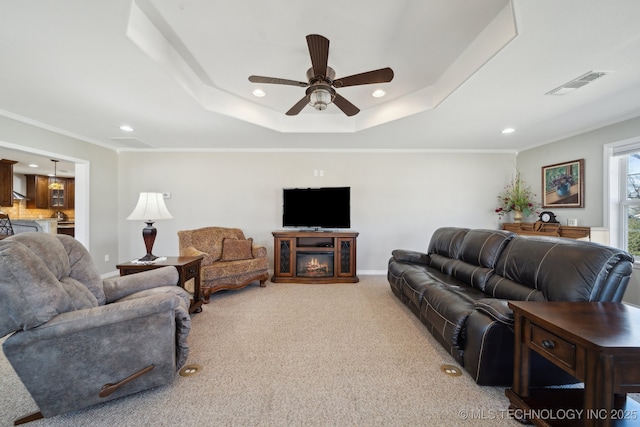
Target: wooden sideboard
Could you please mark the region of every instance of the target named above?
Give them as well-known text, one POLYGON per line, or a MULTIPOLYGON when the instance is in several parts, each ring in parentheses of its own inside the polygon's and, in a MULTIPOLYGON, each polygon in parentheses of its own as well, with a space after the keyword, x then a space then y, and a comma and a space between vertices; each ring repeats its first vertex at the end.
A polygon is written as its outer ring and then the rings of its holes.
POLYGON ((517 234, 524 235, 552 236, 576 239, 586 238, 591 239, 591 227, 569 226, 563 226, 557 223, 543 223, 539 221, 537 222, 529 223, 525 222, 517 223, 503 223, 503 229, 517 234))

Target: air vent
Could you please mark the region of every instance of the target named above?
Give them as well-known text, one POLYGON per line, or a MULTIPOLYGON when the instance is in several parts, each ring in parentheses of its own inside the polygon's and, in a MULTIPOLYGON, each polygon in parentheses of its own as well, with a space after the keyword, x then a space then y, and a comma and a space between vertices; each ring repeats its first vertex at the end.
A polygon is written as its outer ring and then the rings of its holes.
POLYGON ((156 148, 152 145, 135 138, 131 137, 113 137, 108 139, 118 144, 124 148, 156 148))
POLYGON ((586 85, 601 77, 605 76, 609 72, 599 71, 591 71, 554 89, 546 93, 546 95, 565 95, 574 91, 577 89, 586 85))

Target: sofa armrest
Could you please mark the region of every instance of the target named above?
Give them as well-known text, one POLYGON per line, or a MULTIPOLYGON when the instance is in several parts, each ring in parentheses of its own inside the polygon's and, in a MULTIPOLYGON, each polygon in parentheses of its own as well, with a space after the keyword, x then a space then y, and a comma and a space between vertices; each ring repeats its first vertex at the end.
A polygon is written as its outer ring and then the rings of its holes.
POLYGON ((173 310, 181 304, 177 296, 168 294, 161 294, 90 308, 62 313, 56 316, 49 321, 35 328, 20 332, 25 334, 24 340, 28 334, 30 340, 37 341, 62 337, 86 330, 107 327, 111 325, 130 321, 134 319, 173 310))
POLYGON ((483 298, 475 302, 475 309, 485 314, 493 319, 507 326, 513 327, 514 323, 514 318, 512 310, 508 306, 508 301, 494 298, 483 298))
POLYGON ((252 248, 252 254, 253 258, 266 258, 267 256, 267 250, 265 246, 257 245, 253 245, 252 248))
POLYGON ((427 265, 429 260, 429 256, 425 253, 416 251, 400 249, 396 249, 391 252, 393 257, 396 261, 423 264, 427 265))
POLYGON ((169 294, 159 294, 121 302, 59 314, 48 322, 33 329, 19 331, 7 338, 3 344, 4 353, 45 417, 51 416, 99 403, 167 383, 174 378, 179 361, 186 358, 184 347, 187 343, 179 343, 190 328, 190 317, 180 305, 179 297, 169 294), (154 368, 109 396, 100 396, 101 389, 104 385, 116 383, 149 366, 154 368))
POLYGON ((137 292, 162 286, 176 286, 179 280, 179 276, 176 267, 172 266, 167 266, 159 268, 128 275, 111 277, 103 280, 103 286, 107 304, 121 299, 122 298, 137 292))

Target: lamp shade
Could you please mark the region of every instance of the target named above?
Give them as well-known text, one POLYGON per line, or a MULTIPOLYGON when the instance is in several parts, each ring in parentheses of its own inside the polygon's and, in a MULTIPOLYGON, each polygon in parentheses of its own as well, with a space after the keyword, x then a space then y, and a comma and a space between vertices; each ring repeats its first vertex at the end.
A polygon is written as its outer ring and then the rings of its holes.
POLYGON ((310 104, 317 110, 322 111, 326 109, 328 105, 332 102, 332 94, 327 90, 323 88, 319 88, 315 90, 310 94, 310 104))
POLYGON ((152 221, 173 218, 166 206, 164 200, 162 193, 157 193, 141 192, 137 204, 131 214, 126 218, 129 220, 135 220, 152 221))

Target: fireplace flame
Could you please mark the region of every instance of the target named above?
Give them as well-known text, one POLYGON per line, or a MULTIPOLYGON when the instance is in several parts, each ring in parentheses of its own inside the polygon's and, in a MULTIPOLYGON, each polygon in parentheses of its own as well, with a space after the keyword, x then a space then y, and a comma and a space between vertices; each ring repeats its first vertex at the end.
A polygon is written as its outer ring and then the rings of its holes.
POLYGON ((329 265, 327 261, 323 263, 317 258, 311 258, 305 265, 305 269, 307 273, 314 274, 329 274, 329 265))

